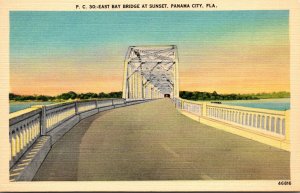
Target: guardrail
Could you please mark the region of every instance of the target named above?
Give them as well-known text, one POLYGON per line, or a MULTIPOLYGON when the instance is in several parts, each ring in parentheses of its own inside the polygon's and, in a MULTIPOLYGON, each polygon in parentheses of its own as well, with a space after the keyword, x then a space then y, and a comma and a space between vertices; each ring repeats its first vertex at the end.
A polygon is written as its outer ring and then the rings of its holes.
MULTIPOLYGON (((172 100, 175 104, 176 108, 195 116, 199 117, 199 121, 201 122, 201 118, 203 119, 212 120, 221 123, 234 126, 237 128, 241 128, 247 131, 253 132, 281 141, 285 141, 285 143, 289 143, 289 127, 287 119, 289 119, 289 111, 280 111, 246 107, 225 105, 223 104, 215 104, 208 102, 204 102, 192 101, 176 98, 172 100)), ((202 121, 206 123, 208 121, 202 121)))
POLYGON ((40 135, 41 118, 41 114, 42 110, 40 109, 31 108, 26 110, 20 111, 14 115, 10 115, 9 126, 10 124, 9 133, 9 139, 11 147, 11 158, 10 165, 13 165, 26 151, 36 140, 40 135))
POLYGON ((78 112, 82 113, 80 112, 83 112, 88 111, 96 108, 97 106, 97 101, 90 101, 88 102, 81 102, 77 103, 78 105, 77 104, 78 112))
POLYGON ((146 100, 139 100, 125 101, 125 99, 108 99, 106 100, 98 100, 80 101, 61 103, 43 106, 36 106, 10 114, 9 127, 9 136, 11 151, 10 167, 12 167, 28 149, 41 135, 45 135, 49 132, 61 125, 68 120, 72 118, 77 115, 90 111, 107 107, 116 107, 124 105, 129 105, 133 104, 148 101, 146 100))
POLYGON ((206 111, 207 116, 213 119, 236 125, 257 131, 266 134, 281 138, 285 137, 286 130, 285 117, 285 111, 277 111, 258 109, 252 108, 236 107, 232 107, 224 105, 218 105, 206 104, 207 113, 206 111))
POLYGON ((67 119, 74 116, 76 113, 76 102, 69 104, 60 104, 62 105, 57 104, 53 105, 45 106, 46 124, 46 128, 45 126, 46 132, 47 132, 59 125, 67 119))

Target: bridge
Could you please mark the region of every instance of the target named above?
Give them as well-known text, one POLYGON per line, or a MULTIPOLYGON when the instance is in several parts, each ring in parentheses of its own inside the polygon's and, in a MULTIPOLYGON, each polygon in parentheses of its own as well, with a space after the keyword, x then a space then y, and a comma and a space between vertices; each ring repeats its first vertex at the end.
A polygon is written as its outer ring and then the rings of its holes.
POLYGON ((207 102, 190 101, 179 98, 178 79, 178 56, 176 46, 148 46, 136 47, 129 47, 125 58, 124 67, 123 99, 88 100, 68 102, 42 106, 36 106, 10 114, 10 121, 9 135, 11 151, 10 168, 10 181, 66 181, 165 180, 213 180, 290 179, 290 166, 289 111, 280 111, 224 105, 207 102))
POLYGON ((133 46, 128 49, 125 59, 124 65, 123 98, 128 99, 143 99, 160 98, 166 95, 172 98, 179 97, 178 70, 178 58, 177 47, 173 45, 174 46, 141 46, 139 47, 133 46))

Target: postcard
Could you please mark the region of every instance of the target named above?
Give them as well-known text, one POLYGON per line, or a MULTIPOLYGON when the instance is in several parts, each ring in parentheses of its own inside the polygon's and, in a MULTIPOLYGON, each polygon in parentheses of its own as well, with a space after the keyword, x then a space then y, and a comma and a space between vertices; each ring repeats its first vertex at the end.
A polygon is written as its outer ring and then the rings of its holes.
POLYGON ((0 191, 60 191, 186 191, 300 191, 300 81, 300 1, 261 0, 241 1, 224 0, 188 1, 116 0, 67 1, 6 0, 0 2, 0 44, 1 94, 0 175, 0 191))

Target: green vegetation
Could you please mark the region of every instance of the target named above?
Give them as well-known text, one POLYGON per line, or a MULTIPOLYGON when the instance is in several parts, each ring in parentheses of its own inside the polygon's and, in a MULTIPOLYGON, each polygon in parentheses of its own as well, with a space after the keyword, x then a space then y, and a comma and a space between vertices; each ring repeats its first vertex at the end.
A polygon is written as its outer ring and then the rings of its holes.
POLYGON ((122 96, 122 92, 114 92, 106 93, 102 92, 98 94, 89 92, 90 93, 82 93, 78 94, 72 91, 69 92, 60 94, 60 95, 55 96, 37 95, 19 95, 12 93, 9 94, 9 100, 20 101, 63 101, 70 100, 89 99, 110 98, 121 98, 122 96))
MULTIPOLYGON (((193 91, 195 92, 187 91, 180 91, 180 97, 184 99, 193 100, 253 100, 258 99, 281 98, 289 98, 291 93, 285 91, 279 92, 266 93, 246 94, 219 94, 215 91, 212 93, 207 92, 203 92, 193 91)), ((89 99, 110 98, 122 98, 122 91, 117 92, 103 93, 105 92, 97 93, 82 93, 78 94, 72 91, 69 92, 60 94, 56 96, 36 95, 19 95, 12 93, 9 94, 9 99, 16 101, 57 101, 76 100, 89 99)))
POLYGON ((261 99, 265 99, 276 98, 290 98, 290 93, 285 91, 282 91, 280 92, 264 93, 258 93, 253 96, 255 96, 261 99))
POLYGON ((289 98, 291 93, 283 91, 281 92, 264 93, 250 94, 219 94, 215 91, 212 93, 207 92, 203 92, 193 91, 195 92, 187 91, 180 91, 180 97, 184 99, 193 100, 239 100, 251 100, 260 99, 279 98, 289 98))
POLYGON ((19 95, 11 93, 9 93, 9 100, 22 101, 50 101, 55 99, 55 97, 48 96, 42 95, 33 95, 35 96, 27 95, 19 95))

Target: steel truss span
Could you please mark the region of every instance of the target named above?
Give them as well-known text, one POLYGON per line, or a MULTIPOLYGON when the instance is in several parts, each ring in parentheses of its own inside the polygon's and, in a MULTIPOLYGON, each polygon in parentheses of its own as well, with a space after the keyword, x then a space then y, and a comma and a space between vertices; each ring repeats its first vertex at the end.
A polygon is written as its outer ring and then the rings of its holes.
POLYGON ((179 97, 178 65, 178 57, 177 46, 173 45, 167 46, 130 46, 127 52, 124 63, 124 70, 123 93, 123 98, 128 99, 151 99, 167 97, 173 98, 179 97))

